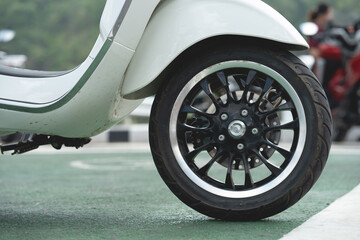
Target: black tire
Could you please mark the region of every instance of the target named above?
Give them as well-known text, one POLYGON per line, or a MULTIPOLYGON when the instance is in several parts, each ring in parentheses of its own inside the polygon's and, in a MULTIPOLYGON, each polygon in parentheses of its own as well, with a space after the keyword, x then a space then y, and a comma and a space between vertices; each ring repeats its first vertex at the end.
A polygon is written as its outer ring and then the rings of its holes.
POLYGON ((252 47, 227 46, 213 50, 201 51, 188 57, 177 63, 175 70, 168 73, 165 81, 156 96, 151 112, 149 133, 151 149, 156 166, 161 176, 170 189, 179 199, 192 208, 208 216, 219 219, 240 221, 257 220, 274 215, 286 209, 295 203, 308 192, 320 175, 325 165, 330 147, 332 120, 327 99, 321 85, 309 69, 299 60, 289 52, 280 50, 276 51, 252 47), (291 147, 284 149, 281 144, 286 130, 293 136, 291 147), (279 114, 283 110, 293 118, 285 127, 279 114), (217 171, 227 173, 222 180, 209 174, 215 166, 217 171), (255 181, 251 174, 259 174, 259 179, 267 170, 270 175, 255 181), (261 101, 253 100, 256 93, 261 101), (275 169, 273 161, 280 161, 275 169), (268 121, 280 124, 278 128, 268 121), (250 78, 252 68, 257 68, 250 78), (239 88, 231 91, 232 86, 239 88), (241 175, 239 180, 234 174, 241 175), (244 99, 240 94, 247 95, 244 99))

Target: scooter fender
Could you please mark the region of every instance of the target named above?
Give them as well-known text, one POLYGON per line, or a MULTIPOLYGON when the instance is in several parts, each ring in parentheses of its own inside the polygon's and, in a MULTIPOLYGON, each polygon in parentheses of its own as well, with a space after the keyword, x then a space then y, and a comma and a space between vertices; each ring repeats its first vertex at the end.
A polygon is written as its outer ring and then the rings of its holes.
POLYGON ((153 14, 137 47, 134 56, 129 65, 127 70, 122 88, 122 96, 129 99, 137 99, 146 97, 156 93, 156 84, 151 84, 172 61, 188 48, 201 41, 212 37, 226 35, 253 37, 277 42, 284 45, 285 48, 291 50, 308 49, 308 44, 295 28, 280 14, 268 5, 259 0, 228 0, 224 1, 212 0, 184 0, 180 1, 168 0, 160 3, 153 14))

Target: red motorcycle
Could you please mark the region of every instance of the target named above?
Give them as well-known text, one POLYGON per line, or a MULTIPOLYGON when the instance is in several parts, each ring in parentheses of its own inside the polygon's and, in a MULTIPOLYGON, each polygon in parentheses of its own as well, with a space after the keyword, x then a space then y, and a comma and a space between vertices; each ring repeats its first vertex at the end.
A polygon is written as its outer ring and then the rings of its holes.
POLYGON ((319 47, 320 59, 317 60, 313 68, 314 73, 316 74, 322 83, 330 103, 331 108, 334 121, 334 141, 343 141, 345 138, 349 129, 355 125, 360 125, 360 20, 352 28, 340 27, 330 27, 325 31, 321 33, 317 33, 313 38, 320 42, 319 47))

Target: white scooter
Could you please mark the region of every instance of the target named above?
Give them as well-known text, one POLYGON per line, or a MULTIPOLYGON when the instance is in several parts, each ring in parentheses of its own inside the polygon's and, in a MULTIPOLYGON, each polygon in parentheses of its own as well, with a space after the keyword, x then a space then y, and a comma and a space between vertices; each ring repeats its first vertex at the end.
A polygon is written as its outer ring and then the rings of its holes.
POLYGON ((89 142, 89 138, 102 132, 122 120, 148 96, 156 95, 150 119, 150 143, 155 163, 163 179, 176 196, 189 206, 206 215, 216 218, 230 220, 256 220, 276 214, 296 203, 314 184, 324 167, 329 152, 332 124, 328 103, 321 86, 312 73, 289 50, 308 49, 307 43, 288 21, 266 4, 258 0, 206 0, 108 0, 101 19, 99 36, 87 59, 75 69, 63 72, 48 72, 0 67, 0 136, 17 132, 33 133, 32 137, 14 144, 1 146, 1 152, 22 153, 36 148, 40 145, 49 144, 60 150, 61 145, 79 147, 89 142))

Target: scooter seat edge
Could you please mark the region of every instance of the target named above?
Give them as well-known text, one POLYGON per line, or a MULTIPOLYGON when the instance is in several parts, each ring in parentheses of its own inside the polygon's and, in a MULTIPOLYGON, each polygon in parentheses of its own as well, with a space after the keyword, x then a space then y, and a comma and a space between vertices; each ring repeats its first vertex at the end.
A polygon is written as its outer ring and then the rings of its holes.
POLYGON ((17 68, 0 65, 0 74, 3 75, 18 77, 35 78, 40 78, 55 77, 67 74, 75 70, 78 66, 70 70, 62 71, 47 71, 33 70, 17 68))

